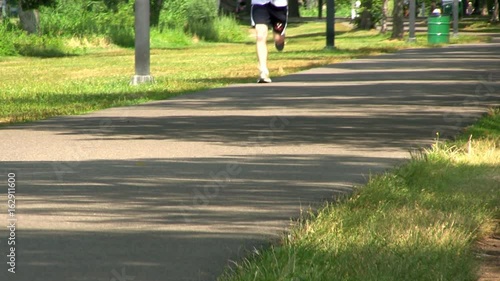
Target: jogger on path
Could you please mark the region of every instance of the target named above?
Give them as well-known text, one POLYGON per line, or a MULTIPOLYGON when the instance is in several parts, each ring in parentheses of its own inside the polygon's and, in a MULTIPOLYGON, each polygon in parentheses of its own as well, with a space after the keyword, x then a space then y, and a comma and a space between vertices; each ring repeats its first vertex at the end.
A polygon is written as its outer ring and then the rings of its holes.
POLYGON ((268 56, 267 43, 268 27, 271 26, 273 30, 275 46, 278 51, 282 51, 285 43, 285 34, 288 16, 288 0, 252 0, 251 15, 251 24, 256 28, 256 45, 260 74, 258 81, 258 83, 268 83, 272 82, 269 76, 269 71, 267 67, 267 54, 268 56))

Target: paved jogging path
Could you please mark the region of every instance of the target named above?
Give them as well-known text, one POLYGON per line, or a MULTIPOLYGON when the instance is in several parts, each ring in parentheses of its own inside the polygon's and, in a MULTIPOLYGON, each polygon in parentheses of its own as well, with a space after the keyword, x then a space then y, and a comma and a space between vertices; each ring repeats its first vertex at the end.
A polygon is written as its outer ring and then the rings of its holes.
POLYGON ((415 49, 327 66, 280 78, 270 85, 252 84, 235 85, 137 106, 109 109, 82 116, 64 117, 0 129, 1 214, 0 222, 1 280, 50 281, 102 280, 107 281, 206 281, 215 280, 224 267, 253 247, 261 246, 278 237, 301 210, 350 190, 352 186, 365 183, 370 174, 381 172, 408 158, 409 150, 430 144, 438 131, 442 137, 452 136, 500 101, 500 41, 495 43, 428 49, 415 49), (8 172, 15 172, 17 181, 16 228, 16 275, 8 273, 7 256, 7 179, 8 172))

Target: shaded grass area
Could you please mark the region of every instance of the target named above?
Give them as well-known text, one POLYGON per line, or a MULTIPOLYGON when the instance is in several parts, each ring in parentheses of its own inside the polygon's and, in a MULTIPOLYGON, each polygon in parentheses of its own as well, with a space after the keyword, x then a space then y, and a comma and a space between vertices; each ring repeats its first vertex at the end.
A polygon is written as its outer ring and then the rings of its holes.
POLYGON ((485 18, 487 19, 468 19, 464 20, 459 23, 459 27, 463 29, 465 31, 486 32, 499 33, 500 31, 500 23, 489 22, 489 18, 485 18))
MULTIPOLYGON (((176 48, 165 48, 168 44, 161 43, 162 38, 152 38, 153 45, 159 47, 151 51, 151 73, 158 83, 152 85, 130 86, 129 83, 134 73, 134 50, 107 46, 104 41, 95 49, 90 43, 87 47, 83 41, 74 43, 85 49, 80 55, 55 58, 0 57, 0 68, 2 72, 0 83, 0 125, 44 119, 53 116, 79 114, 110 107, 136 104, 148 101, 165 99, 173 96, 236 83, 253 83, 258 72, 252 30, 248 28, 248 38, 240 43, 209 43, 199 42, 188 47, 176 48)), ((314 67, 365 56, 395 51, 401 49, 427 46, 425 36, 421 34, 416 44, 409 44, 404 41, 387 41, 388 35, 381 35, 376 31, 351 31, 349 25, 337 24, 336 49, 332 51, 325 50, 324 23, 314 23, 292 24, 289 28, 285 52, 279 53, 274 51, 270 40, 269 66, 272 78, 314 67)), ((463 42, 478 41, 478 37, 471 36, 468 38, 464 37, 463 42)))
POLYGON ((428 280, 477 280, 480 262, 477 258, 474 242, 493 232, 492 222, 500 218, 500 143, 499 112, 496 110, 465 131, 462 138, 480 131, 482 137, 472 140, 469 147, 459 142, 442 143, 438 141, 432 148, 417 154, 406 164, 389 173, 373 177, 366 186, 358 189, 350 197, 328 204, 318 212, 311 212, 302 218, 282 240, 280 244, 267 249, 256 250, 251 257, 235 265, 220 277, 220 281, 253 280, 428 280))

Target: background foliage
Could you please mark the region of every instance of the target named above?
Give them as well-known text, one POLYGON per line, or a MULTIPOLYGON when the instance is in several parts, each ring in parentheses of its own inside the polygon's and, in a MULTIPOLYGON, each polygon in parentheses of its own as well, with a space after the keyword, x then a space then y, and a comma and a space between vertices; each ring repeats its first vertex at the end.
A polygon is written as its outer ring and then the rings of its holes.
MULTIPOLYGON (((12 18, 4 21, 0 26, 0 56, 13 55, 59 55, 71 52, 70 48, 65 47, 65 41, 75 38, 92 42, 99 38, 109 43, 124 47, 134 47, 134 1, 130 0, 30 0, 22 3, 28 7, 39 9, 40 15, 39 34, 32 36, 25 35, 18 25, 18 19, 12 18), (41 47, 41 52, 34 52, 41 47)), ((167 46, 185 46, 200 40, 222 42, 239 42, 249 37, 233 15, 219 15, 218 6, 218 0, 150 0, 152 4, 152 17, 155 9, 159 9, 156 20, 151 19, 152 28, 151 32, 153 45, 162 47, 167 46)), ((10 5, 14 7, 18 4, 11 0, 10 5)))
MULTIPOLYGON (((0 56, 21 55, 37 55, 46 56, 70 54, 75 53, 74 46, 68 46, 67 41, 76 42, 75 39, 86 42, 96 42, 127 47, 134 47, 134 0, 23 0, 22 4, 28 8, 37 8, 40 12, 40 21, 36 36, 29 36, 24 33, 19 26, 19 21, 15 16, 0 23, 0 56)), ((219 8, 220 2, 228 2, 232 0, 151 0, 151 36, 152 45, 158 48, 187 46, 198 41, 225 42, 241 42, 249 39, 248 30, 241 25, 248 26, 249 21, 247 13, 240 19, 233 13, 220 13, 219 8)), ((357 11, 358 15, 367 10, 370 18, 370 29, 380 21, 382 13, 381 8, 383 0, 361 0, 361 6, 357 11)), ((319 0, 299 0, 301 16, 317 17, 319 0)), ((336 17, 351 18, 351 10, 354 4, 354 0, 336 0, 336 17)), ((428 14, 432 0, 417 0, 417 8, 424 3, 428 14)), ((12 7, 18 6, 19 0, 7 0, 12 7)), ((389 17, 392 13, 393 0, 389 0, 389 17)), ((477 3, 493 3, 493 0, 477 0, 477 3)), ((326 17, 325 5, 327 1, 323 0, 323 17, 326 17)), ((360 22, 358 18, 351 23, 357 24, 360 22)))

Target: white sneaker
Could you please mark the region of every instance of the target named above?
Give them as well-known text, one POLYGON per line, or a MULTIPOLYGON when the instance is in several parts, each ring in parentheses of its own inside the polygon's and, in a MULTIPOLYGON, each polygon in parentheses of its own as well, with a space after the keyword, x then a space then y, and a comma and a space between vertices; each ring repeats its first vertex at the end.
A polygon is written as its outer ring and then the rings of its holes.
POLYGON ((257 83, 271 83, 272 81, 269 77, 269 72, 267 71, 261 71, 259 78, 257 81, 257 83))

